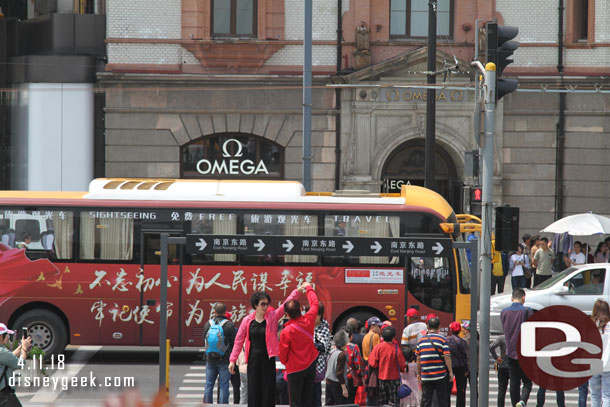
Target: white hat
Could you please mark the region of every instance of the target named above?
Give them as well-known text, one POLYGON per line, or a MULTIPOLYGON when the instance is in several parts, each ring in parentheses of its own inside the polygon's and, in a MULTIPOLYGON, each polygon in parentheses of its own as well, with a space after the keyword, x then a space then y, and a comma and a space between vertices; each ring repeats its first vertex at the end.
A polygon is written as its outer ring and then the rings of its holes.
POLYGON ((4 323, 0 323, 0 335, 6 334, 6 333, 10 334, 14 334, 15 332, 15 331, 8 329, 6 325, 4 323))

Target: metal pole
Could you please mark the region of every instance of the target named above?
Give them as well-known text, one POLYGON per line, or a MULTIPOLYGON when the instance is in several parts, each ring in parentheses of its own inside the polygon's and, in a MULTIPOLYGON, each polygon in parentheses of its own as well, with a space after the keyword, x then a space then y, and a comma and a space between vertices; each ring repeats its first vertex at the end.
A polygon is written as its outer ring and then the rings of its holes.
MULTIPOLYGON (((434 88, 427 88, 426 119, 425 157, 425 187, 431 189, 435 189, 435 113, 436 92, 434 88)), ((437 0, 429 0, 428 19, 428 42, 427 85, 436 84, 436 77, 434 73, 436 70, 436 16, 437 0)))
MULTIPOLYGON (((480 146, 480 138, 481 116, 480 98, 479 91, 479 74, 475 74, 475 78, 474 82, 475 90, 474 94, 475 104, 473 115, 473 129, 475 140, 478 146, 480 146)), ((479 25, 481 20, 477 19, 475 22, 475 51, 474 60, 479 60, 479 25)), ((479 155, 480 157, 480 150, 479 155)))
POLYGON ((160 323, 159 328, 159 392, 165 392, 166 378, 165 368, 166 370, 167 356, 165 347, 167 336, 167 293, 168 259, 168 233, 160 233, 161 265, 160 288, 160 310, 159 319, 160 323))
MULTIPOLYGON (((483 165, 482 170, 482 225, 481 248, 480 310, 480 350, 489 350, 491 276, 491 262, 492 258, 491 247, 493 196, 493 173, 494 151, 494 125, 496 101, 496 91, 495 87, 496 75, 496 65, 488 62, 485 67, 485 82, 484 86, 485 94, 484 144, 482 150, 483 165)), ((486 352, 479 352, 479 363, 480 385, 479 394, 489 394, 489 358, 486 352)), ((481 398, 480 406, 487 406, 489 399, 481 398)))
POLYGON ((307 191, 312 191, 311 157, 311 109, 312 99, 311 95, 312 77, 312 0, 304 0, 305 9, 304 18, 304 54, 303 77, 303 185, 307 191))
MULTIPOLYGON (((478 293, 478 267, 471 265, 470 272, 470 291, 471 295, 470 306, 470 325, 471 329, 469 358, 472 362, 478 360, 478 339, 476 334, 478 303, 478 296, 475 294, 478 293)), ((477 374, 478 370, 477 363, 471 363, 469 374, 470 392, 470 407, 477 407, 478 398, 477 385, 477 374)), ((454 249, 459 249, 464 250, 469 249, 471 253, 471 259, 478 259, 478 242, 468 241, 470 242, 453 242, 454 249)))

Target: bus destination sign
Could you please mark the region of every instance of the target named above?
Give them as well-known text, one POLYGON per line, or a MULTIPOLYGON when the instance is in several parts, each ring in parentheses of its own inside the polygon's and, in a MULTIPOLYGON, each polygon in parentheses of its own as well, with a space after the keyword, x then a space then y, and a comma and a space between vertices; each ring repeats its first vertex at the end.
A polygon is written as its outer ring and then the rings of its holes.
POLYGON ((193 254, 212 254, 227 253, 249 255, 268 255, 288 255, 361 256, 421 256, 425 257, 448 256, 452 248, 452 241, 448 238, 413 237, 397 238, 373 238, 351 237, 316 236, 231 235, 187 234, 186 239, 186 252, 193 254))

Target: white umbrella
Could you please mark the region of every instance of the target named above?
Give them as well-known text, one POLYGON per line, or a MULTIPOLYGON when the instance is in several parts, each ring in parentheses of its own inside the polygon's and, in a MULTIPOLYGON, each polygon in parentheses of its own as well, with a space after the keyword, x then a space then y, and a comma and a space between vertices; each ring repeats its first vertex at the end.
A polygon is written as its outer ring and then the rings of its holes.
POLYGON ((601 234, 610 234, 610 218, 609 218, 591 213, 583 213, 581 214, 571 215, 558 220, 546 227, 540 232, 553 233, 567 233, 570 235, 579 236, 583 236, 601 234))

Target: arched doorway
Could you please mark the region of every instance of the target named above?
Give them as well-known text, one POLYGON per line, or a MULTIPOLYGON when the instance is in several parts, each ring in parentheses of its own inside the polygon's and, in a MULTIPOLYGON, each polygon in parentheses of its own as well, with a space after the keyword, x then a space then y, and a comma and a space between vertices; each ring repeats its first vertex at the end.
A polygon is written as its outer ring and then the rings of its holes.
MULTIPOLYGON (((425 159, 424 140, 418 139, 408 141, 400 145, 390 154, 383 167, 381 175, 381 192, 400 192, 401 185, 406 184, 424 186, 425 176, 425 159)), ((435 147, 436 189, 451 205, 457 213, 462 212, 462 191, 463 183, 458 178, 456 167, 448 152, 437 144, 435 147)))

